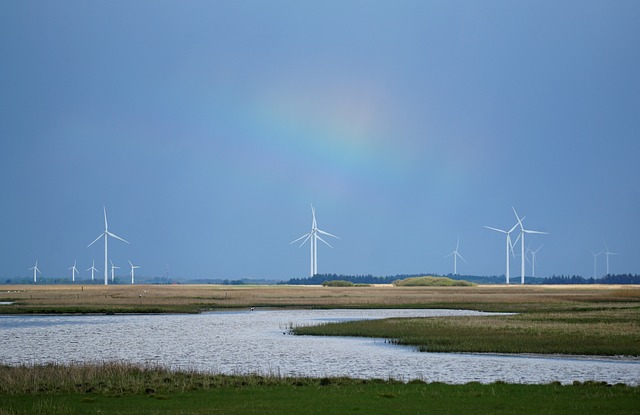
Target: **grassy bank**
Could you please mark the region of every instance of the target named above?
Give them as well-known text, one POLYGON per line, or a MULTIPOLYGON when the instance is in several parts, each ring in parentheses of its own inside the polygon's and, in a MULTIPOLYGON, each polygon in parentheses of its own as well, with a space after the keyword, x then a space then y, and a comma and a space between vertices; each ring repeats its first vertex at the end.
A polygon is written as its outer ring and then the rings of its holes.
POLYGON ((302 414, 391 413, 395 414, 462 413, 488 414, 539 413, 570 414, 596 413, 619 414, 640 414, 640 387, 594 383, 578 383, 571 385, 513 385, 501 383, 456 385, 416 382, 407 384, 385 380, 360 380, 340 378, 311 379, 250 376, 229 376, 171 372, 157 368, 146 368, 117 364, 109 364, 98 366, 72 366, 0 367, 0 414, 83 414, 106 413, 133 414, 207 414, 214 413, 237 414, 302 414))
POLYGON ((421 351, 440 352, 538 353, 545 354, 613 355, 640 356, 640 307, 548 313, 543 312, 504 316, 417 318, 403 318, 323 324, 318 326, 298 327, 293 330, 294 334, 373 337, 391 339, 393 343, 417 346, 421 351))

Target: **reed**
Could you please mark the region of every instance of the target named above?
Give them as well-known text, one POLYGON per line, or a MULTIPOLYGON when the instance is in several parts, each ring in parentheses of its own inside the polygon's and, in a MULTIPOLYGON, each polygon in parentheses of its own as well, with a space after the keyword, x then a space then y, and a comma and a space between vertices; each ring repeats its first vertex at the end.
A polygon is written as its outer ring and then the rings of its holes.
POLYGON ((592 413, 625 414, 639 413, 640 387, 589 382, 566 385, 555 383, 544 385, 518 385, 504 383, 452 385, 437 383, 427 383, 417 380, 405 384, 392 380, 362 380, 343 378, 292 378, 252 376, 231 376, 213 375, 191 372, 176 372, 154 367, 144 367, 115 363, 106 363, 101 365, 41 366, 0 367, 0 415, 46 414, 53 415, 108 413, 127 414, 208 414, 212 413, 237 414, 257 413, 264 414, 323 414, 382 413, 405 414, 428 413, 521 414, 533 413, 576 414, 592 413))

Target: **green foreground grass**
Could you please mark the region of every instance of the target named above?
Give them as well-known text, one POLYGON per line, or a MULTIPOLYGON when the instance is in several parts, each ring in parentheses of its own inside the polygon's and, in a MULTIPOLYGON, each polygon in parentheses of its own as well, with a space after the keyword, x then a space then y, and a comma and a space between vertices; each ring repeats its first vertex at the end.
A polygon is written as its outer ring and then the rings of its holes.
POLYGON ((353 336, 383 338, 397 344, 417 346, 421 351, 438 352, 531 353, 547 354, 640 356, 640 308, 635 307, 549 313, 539 312, 503 316, 415 318, 397 318, 321 324, 317 326, 297 327, 292 330, 293 334, 308 335, 353 336))
POLYGON ((341 378, 293 378, 211 375, 199 373, 178 373, 156 368, 146 368, 123 364, 97 365, 0 367, 0 415, 45 414, 85 414, 106 413, 129 414, 283 414, 380 414, 439 413, 509 414, 540 413, 569 414, 599 413, 616 414, 640 414, 640 387, 587 382, 568 385, 553 384, 543 385, 480 384, 452 385, 416 381, 406 384, 391 380, 360 380, 341 378))

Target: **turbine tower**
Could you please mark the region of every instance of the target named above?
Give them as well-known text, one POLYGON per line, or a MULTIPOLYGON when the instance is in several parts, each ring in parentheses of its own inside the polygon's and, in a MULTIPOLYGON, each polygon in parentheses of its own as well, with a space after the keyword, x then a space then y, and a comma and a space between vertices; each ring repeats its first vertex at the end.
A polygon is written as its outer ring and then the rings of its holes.
POLYGON ((605 254, 606 258, 606 275, 609 275, 609 256, 612 255, 618 255, 621 253, 611 252, 610 252, 608 247, 605 241, 603 240, 604 245, 605 243, 605 250, 602 252, 605 254))
POLYGON ((512 208, 516 217, 517 218, 521 233, 520 232, 521 242, 521 284, 524 284, 525 278, 525 246, 524 248, 525 240, 525 234, 549 234, 545 232, 524 229, 522 222, 524 220, 524 216, 521 220, 518 215, 515 209, 516 208, 512 208))
POLYGON ((453 256, 454 262, 454 274, 452 275, 457 275, 457 259, 458 257, 464 261, 466 264, 466 261, 460 254, 458 250, 459 248, 459 235, 456 246, 456 249, 444 257, 453 256))
POLYGON ((605 250, 603 250, 597 253, 592 252, 594 251, 588 250, 593 256, 594 262, 594 266, 593 277, 594 279, 597 278, 597 257, 601 254, 605 252, 605 250))
POLYGON ((320 234, 333 237, 339 239, 339 237, 324 231, 318 229, 315 215, 315 208, 311 204, 312 216, 312 228, 310 232, 291 242, 291 244, 295 243, 301 240, 303 240, 299 247, 304 245, 309 239, 310 243, 310 276, 312 277, 317 274, 317 241, 319 240, 328 246, 332 248, 332 246, 321 237, 320 234))
POLYGON ((535 251, 528 248, 528 250, 531 256, 532 272, 532 277, 536 278, 535 277, 535 273, 536 257, 537 252, 541 249, 543 245, 542 245, 535 250, 535 251))
POLYGON ((134 270, 138 268, 140 268, 140 266, 134 266, 132 262, 129 259, 128 263, 129 262, 131 266, 131 283, 133 286, 134 282, 134 270))
POLYGON ((120 267, 115 266, 111 260, 111 280, 113 283, 114 279, 114 270, 116 269, 120 269, 120 267))
POLYGON ((33 270, 33 280, 35 284, 37 281, 37 273, 41 273, 41 272, 38 268, 38 260, 36 260, 34 267, 30 268, 29 269, 29 270, 33 270))
POLYGON ((511 250, 513 256, 513 246, 511 242, 510 233, 514 231, 518 225, 517 222, 509 231, 487 226, 485 228, 496 231, 501 233, 506 234, 506 273, 505 271, 506 284, 510 284, 510 268, 509 251, 511 250))
MULTIPOLYGON (((100 238, 104 237, 105 256, 104 257, 104 284, 108 286, 108 238, 109 236, 120 240, 128 244, 129 242, 118 236, 108 231, 108 224, 107 220, 106 207, 103 207, 104 215, 105 231, 101 234, 90 244, 87 246, 89 247, 99 240, 100 238)), ((113 276, 113 269, 112 274, 113 276)))
POLYGON ((91 271, 91 280, 94 281, 94 274, 97 270, 98 271, 95 267, 95 260, 92 261, 92 265, 91 267, 87 269, 87 271, 91 271))
POLYGON ((74 265, 68 269, 72 271, 72 282, 75 282, 75 275, 78 271, 76 267, 77 260, 74 260, 74 265))

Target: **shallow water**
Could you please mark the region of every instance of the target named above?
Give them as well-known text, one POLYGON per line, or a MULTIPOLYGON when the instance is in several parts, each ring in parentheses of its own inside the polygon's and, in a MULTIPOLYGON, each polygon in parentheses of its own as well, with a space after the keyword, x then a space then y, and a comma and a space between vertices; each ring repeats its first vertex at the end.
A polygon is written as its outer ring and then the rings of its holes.
POLYGON ((414 348, 391 345, 381 339, 297 336, 287 334, 290 326, 359 319, 395 317, 424 317, 442 315, 478 315, 483 313, 460 310, 278 310, 261 309, 254 311, 218 312, 190 315, 0 316, 0 363, 17 364, 119 361, 156 364, 175 369, 194 369, 213 373, 242 374, 252 373, 294 376, 346 376, 358 378, 392 378, 407 381, 413 379, 454 383, 505 381, 511 383, 537 383, 585 381, 589 380, 638 385, 640 380, 640 359, 543 357, 536 356, 430 353, 419 353, 414 348))

